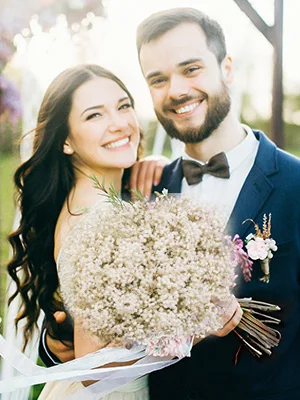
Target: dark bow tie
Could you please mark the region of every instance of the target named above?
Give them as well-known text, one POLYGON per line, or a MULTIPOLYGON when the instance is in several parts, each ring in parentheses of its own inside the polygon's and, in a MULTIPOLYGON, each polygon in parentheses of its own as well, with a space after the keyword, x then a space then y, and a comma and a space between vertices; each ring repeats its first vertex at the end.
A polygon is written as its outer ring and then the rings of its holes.
POLYGON ((222 152, 212 157, 206 164, 202 165, 194 161, 188 160, 183 160, 182 164, 184 176, 186 178, 188 185, 193 185, 198 183, 202 181, 203 175, 207 173, 220 178, 228 179, 230 177, 228 161, 224 152, 222 152))

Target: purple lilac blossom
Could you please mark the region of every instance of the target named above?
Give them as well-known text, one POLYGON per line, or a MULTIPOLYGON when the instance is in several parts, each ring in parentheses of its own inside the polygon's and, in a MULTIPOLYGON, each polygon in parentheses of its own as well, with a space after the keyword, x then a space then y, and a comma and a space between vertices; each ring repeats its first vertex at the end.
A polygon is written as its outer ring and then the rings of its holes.
POLYGON ((0 74, 0 116, 6 112, 7 112, 9 116, 12 123, 16 124, 22 115, 22 107, 19 92, 17 88, 14 83, 7 78, 2 74, 0 74))

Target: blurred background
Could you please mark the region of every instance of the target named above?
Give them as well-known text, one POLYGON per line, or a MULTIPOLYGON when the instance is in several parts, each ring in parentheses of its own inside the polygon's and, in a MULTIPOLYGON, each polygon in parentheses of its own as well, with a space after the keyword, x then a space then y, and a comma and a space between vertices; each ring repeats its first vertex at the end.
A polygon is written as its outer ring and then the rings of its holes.
MULTIPOLYGON (((228 50, 234 61, 236 79, 232 92, 242 121, 254 128, 259 128, 272 138, 272 128, 271 124, 274 48, 238 5, 238 1, 228 0, 39 0, 1 0, 0 9, 0 224, 0 316, 3 318, 6 287, 6 273, 5 266, 9 256, 9 249, 6 237, 12 227, 15 215, 12 178, 14 170, 20 162, 30 155, 31 140, 30 136, 19 145, 18 141, 21 135, 35 128, 37 114, 44 91, 55 76, 64 69, 70 66, 83 63, 97 63, 112 70, 124 81, 134 96, 140 121, 146 133, 146 154, 161 153, 171 158, 177 157, 181 150, 181 145, 168 139, 156 120, 147 87, 140 71, 135 46, 135 34, 137 25, 152 12, 175 7, 188 6, 200 9, 219 21, 224 29, 227 40, 228 50)), ((300 56, 297 46, 300 35, 300 0, 279 0, 283 5, 283 34, 282 38, 283 70, 282 84, 283 88, 282 136, 283 140, 276 143, 295 155, 300 157, 300 56)), ((247 2, 268 25, 274 25, 274 11, 277 0, 247 0, 239 3, 247 2)))

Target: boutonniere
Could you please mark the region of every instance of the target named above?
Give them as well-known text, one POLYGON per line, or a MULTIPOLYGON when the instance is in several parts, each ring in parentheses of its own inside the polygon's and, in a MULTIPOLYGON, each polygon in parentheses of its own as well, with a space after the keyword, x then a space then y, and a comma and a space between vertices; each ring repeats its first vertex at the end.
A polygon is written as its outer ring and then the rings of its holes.
POLYGON ((272 252, 276 252, 277 248, 275 240, 271 238, 271 213, 268 217, 265 213, 263 216, 263 220, 262 231, 259 227, 252 219, 246 219, 243 223, 247 221, 251 221, 254 225, 255 230, 255 234, 251 233, 247 236, 245 241, 246 245, 247 252, 250 259, 255 260, 260 260, 261 268, 264 276, 259 280, 263 282, 268 283, 270 279, 270 261, 273 256, 272 252))

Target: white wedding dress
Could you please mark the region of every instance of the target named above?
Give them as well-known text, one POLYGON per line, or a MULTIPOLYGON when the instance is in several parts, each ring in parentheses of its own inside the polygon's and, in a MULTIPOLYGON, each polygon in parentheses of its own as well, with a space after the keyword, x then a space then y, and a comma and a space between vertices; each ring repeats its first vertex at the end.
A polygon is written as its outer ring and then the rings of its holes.
MULTIPOLYGON (((99 397, 99 399, 108 400, 149 400, 148 379, 148 375, 146 375, 133 381, 126 385, 107 395, 103 397, 99 397)), ((51 382, 46 384, 43 390, 40 395, 38 400, 63 400, 68 396, 85 388, 81 382, 75 382, 61 381, 59 382, 51 382)), ((83 400, 85 398, 83 394, 83 400)))
MULTIPOLYGON (((148 375, 139 378, 117 389, 113 392, 108 394, 103 397, 97 395, 92 399, 115 400, 149 400, 148 385, 148 375)), ((38 399, 39 400, 62 400, 75 393, 79 392, 85 388, 83 384, 79 381, 59 381, 57 382, 48 382, 45 386, 38 399)), ((91 207, 88 214, 91 215, 91 211, 96 212, 99 208, 104 209, 110 204, 99 201, 91 207)), ((64 246, 63 245, 58 255, 57 262, 58 270, 63 269, 62 255, 64 246)), ((86 215, 83 215, 79 220, 84 220, 86 215)), ((83 393, 81 398, 85 399, 85 394, 83 393)))

